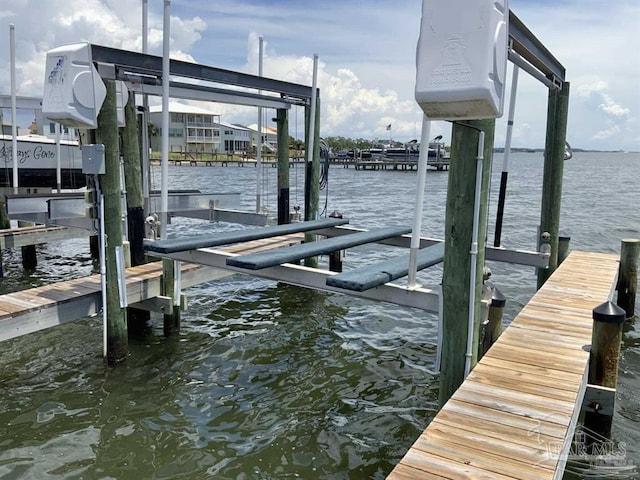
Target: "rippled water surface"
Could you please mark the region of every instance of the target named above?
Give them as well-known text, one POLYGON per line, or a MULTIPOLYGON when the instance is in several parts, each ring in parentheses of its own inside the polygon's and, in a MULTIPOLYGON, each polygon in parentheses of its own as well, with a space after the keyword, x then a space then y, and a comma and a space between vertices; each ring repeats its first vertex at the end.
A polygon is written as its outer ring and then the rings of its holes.
MULTIPOLYGON (((420 311, 309 290, 239 275, 189 289, 189 306, 179 338, 164 339, 160 317, 130 340, 131 358, 115 368, 106 368, 101 357, 101 318, 90 318, 0 344, 0 479, 119 479, 174 478, 275 479, 286 478, 351 479, 384 478, 435 414, 438 378, 434 373, 437 319, 420 311)), ((572 249, 618 252, 621 238, 640 238, 640 154, 577 154, 566 164, 561 229, 571 237, 572 249)), ((416 173, 356 171, 335 166, 330 172, 327 211, 340 210, 355 226, 411 225, 416 173)), ((534 250, 540 209, 542 154, 516 154, 512 157, 503 238, 506 247, 534 250)), ((4 251, 6 278, 0 281, 0 293, 89 274, 92 268, 86 239, 39 246, 39 268, 29 275, 21 272, 19 252, 4 251)), ((628 324, 625 329, 614 429, 615 441, 625 443, 629 460, 640 465, 640 326, 628 324)), ((197 188, 205 192, 241 192, 243 209, 252 210, 255 197, 255 167, 170 167, 171 188, 197 188)), ((507 323, 534 292, 535 274, 532 268, 491 263, 494 283, 508 296, 507 323)), ((443 237, 447 172, 428 173, 423 235, 443 237)), ((171 235, 193 234, 244 227, 178 219, 170 226, 171 235)), ((358 265, 393 253, 389 248, 360 247, 348 252, 345 265, 358 265)), ((276 169, 266 168, 263 200, 275 216, 276 169)), ((291 169, 291 204, 302 203, 303 167, 291 169)), ((492 239, 500 171, 494 171, 488 236, 492 239)), ((421 283, 436 286, 442 271, 436 268, 420 275, 421 283)))

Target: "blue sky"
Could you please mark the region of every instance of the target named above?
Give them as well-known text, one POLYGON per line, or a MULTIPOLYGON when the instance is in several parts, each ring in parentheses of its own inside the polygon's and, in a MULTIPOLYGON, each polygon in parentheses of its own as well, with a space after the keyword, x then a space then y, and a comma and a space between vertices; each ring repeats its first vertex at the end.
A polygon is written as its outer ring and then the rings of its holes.
MULTIPOLYGON (((410 140, 420 134, 421 113, 414 99, 416 44, 420 29, 421 1, 277 0, 172 0, 172 57, 257 74, 257 38, 262 35, 265 41, 264 76, 310 84, 313 53, 320 58, 319 85, 322 97, 321 135, 389 139, 385 126, 392 123, 391 135, 398 140, 410 140)), ((640 151, 640 4, 637 0, 567 0, 551 2, 511 0, 510 7, 566 68, 571 87, 568 139, 575 147, 598 149, 618 149, 640 151)), ((45 51, 61 44, 84 41, 121 48, 139 50, 141 46, 141 0, 0 0, 0 38, 9 39, 9 22, 16 25, 18 95, 42 96, 45 51)), ((544 145, 547 90, 522 72, 518 89, 513 146, 540 147, 544 145)), ((149 0, 149 43, 151 53, 161 54, 163 0, 149 0)), ((223 120, 247 124, 256 122, 256 110, 212 103, 207 107, 223 115, 223 120)), ((9 49, 0 47, 0 94, 9 94, 9 49)), ((504 145, 506 118, 497 120, 495 145, 504 145)), ((302 135, 302 115, 292 112, 290 133, 302 135)), ((445 123, 435 121, 431 132, 449 137, 450 127, 445 123)), ((509 65, 507 89, 511 78, 509 65)))

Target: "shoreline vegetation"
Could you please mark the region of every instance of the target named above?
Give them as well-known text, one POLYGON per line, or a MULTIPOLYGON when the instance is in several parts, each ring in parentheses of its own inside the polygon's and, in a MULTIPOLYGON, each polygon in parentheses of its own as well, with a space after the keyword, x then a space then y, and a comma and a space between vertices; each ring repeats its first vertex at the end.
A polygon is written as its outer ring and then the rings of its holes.
MULTIPOLYGON (((572 152, 593 153, 639 153, 637 152, 629 152, 622 150, 600 150, 584 149, 580 148, 572 147, 572 152)), ((516 147, 512 147, 510 152, 529 153, 543 153, 545 148, 536 148, 516 147)), ((504 147, 495 147, 493 151, 499 153, 504 152, 504 147)))
MULTIPOLYGON (((241 162, 251 160, 255 160, 255 153, 230 154, 222 153, 190 152, 170 152, 168 157, 170 161, 191 161, 232 162, 241 162)), ((577 148, 573 148, 572 152, 589 153, 640 153, 640 152, 627 152, 623 150, 594 150, 577 148)), ((511 149, 511 152, 524 153, 544 153, 544 148, 529 148, 517 147, 511 149)), ((305 156, 304 150, 290 150, 289 158, 297 160, 304 160, 305 156)), ((276 159, 276 155, 272 153, 263 153, 262 157, 265 162, 274 162, 276 159)), ((161 159, 161 153, 157 151, 153 151, 150 156, 150 160, 158 163, 161 159)), ((495 147, 493 151, 496 153, 504 153, 504 147, 495 147)), ((447 147, 446 151, 450 151, 447 147)))

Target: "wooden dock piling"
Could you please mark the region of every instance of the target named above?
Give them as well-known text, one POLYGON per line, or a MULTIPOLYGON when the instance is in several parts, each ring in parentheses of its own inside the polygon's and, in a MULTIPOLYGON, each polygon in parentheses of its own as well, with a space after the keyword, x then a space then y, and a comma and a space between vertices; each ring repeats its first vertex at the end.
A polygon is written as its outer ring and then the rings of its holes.
MULTIPOLYGON (((122 145, 124 162, 124 173, 127 207, 127 220, 128 242, 130 249, 130 266, 137 266, 146 263, 146 258, 143 246, 143 241, 145 237, 145 226, 142 167, 138 122, 134 96, 130 96, 125 108, 125 125, 121 130, 122 145)), ((127 307, 127 319, 128 327, 144 325, 150 318, 150 312, 131 307, 127 307)))
POLYGON ((640 239, 622 239, 621 254, 619 274, 617 288, 618 294, 617 305, 624 309, 626 314, 626 318, 631 320, 635 315, 635 300, 637 292, 638 278, 638 263, 640 256, 640 239))
POLYGON ((548 268, 538 270, 537 287, 540 288, 558 266, 559 227, 560 223, 564 158, 569 100, 569 82, 563 82, 561 90, 549 88, 546 137, 545 145, 543 181, 540 232, 548 232, 551 236, 550 242, 551 248, 548 268))
MULTIPOLYGON (((32 271, 36 269, 37 265, 37 258, 36 245, 23 245, 21 248, 22 265, 25 270, 32 271)), ((32 222, 18 221, 18 228, 27 227, 31 227, 35 225, 32 222)))
POLYGON ((123 155, 124 159, 124 173, 127 204, 127 217, 128 237, 131 247, 132 266, 136 266, 145 263, 145 255, 143 247, 143 242, 145 235, 145 222, 143 207, 142 177, 137 116, 133 95, 125 106, 125 126, 121 131, 123 155))
POLYGON ((278 224, 284 224, 289 223, 290 209, 289 146, 288 113, 287 109, 277 109, 277 153, 278 157, 277 188, 277 214, 278 224))
MULTIPOLYGON (((342 260, 343 252, 339 250, 329 254, 329 271, 341 273, 343 270, 343 264, 342 260)), ((339 211, 334 211, 328 216, 331 218, 343 218, 343 215, 339 211)))
POLYGON ((479 130, 485 131, 482 189, 480 200, 480 216, 477 242, 478 246, 476 275, 475 308, 471 313, 475 319, 474 337, 471 362, 472 367, 477 360, 480 314, 480 301, 485 254, 484 239, 486 235, 489 170, 492 154, 495 119, 467 121, 463 124, 453 123, 451 156, 457 160, 450 167, 445 224, 445 253, 442 284, 443 297, 442 356, 439 397, 439 404, 443 406, 464 380, 470 294, 470 247, 472 243, 473 217, 479 130))
POLYGON ((118 286, 118 276, 116 258, 116 247, 122 246, 122 220, 120 174, 119 143, 116 104, 116 93, 115 80, 105 80, 107 92, 102 108, 98 117, 98 127, 96 131, 96 140, 105 146, 105 174, 100 176, 101 189, 104 197, 105 211, 104 225, 105 231, 99 233, 105 236, 106 244, 106 289, 107 329, 107 362, 112 365, 125 359, 129 353, 127 333, 126 310, 121 307, 118 286))
POLYGON ((502 332, 502 325, 504 308, 506 304, 506 298, 497 288, 493 287, 489 307, 487 323, 484 325, 484 332, 482 345, 480 347, 479 358, 481 358, 498 339, 502 332))
POLYGON ((571 237, 565 235, 559 234, 558 241, 558 267, 566 258, 570 252, 570 243, 571 237))
MULTIPOLYGON (((592 385, 615 389, 617 384, 619 359, 622 337, 622 331, 625 318, 625 311, 610 301, 602 304, 593 309, 593 318, 592 341, 590 355, 588 382, 592 385)), ((592 411, 585 412, 584 425, 592 437, 594 433, 610 439, 613 416, 601 414, 598 407, 592 411)))

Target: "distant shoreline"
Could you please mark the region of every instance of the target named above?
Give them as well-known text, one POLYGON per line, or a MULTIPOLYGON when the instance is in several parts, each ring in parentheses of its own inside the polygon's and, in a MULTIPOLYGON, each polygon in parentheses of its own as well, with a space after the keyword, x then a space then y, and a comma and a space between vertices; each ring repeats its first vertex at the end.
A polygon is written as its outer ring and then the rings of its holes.
MULTIPOLYGON (((572 152, 593 153, 640 153, 631 151, 629 152, 622 150, 595 150, 576 148, 572 148, 572 152)), ((518 147, 516 148, 511 148, 511 152, 528 153, 543 153, 545 148, 528 148, 518 147)), ((504 147, 495 147, 493 151, 497 153, 504 153, 504 147)))

